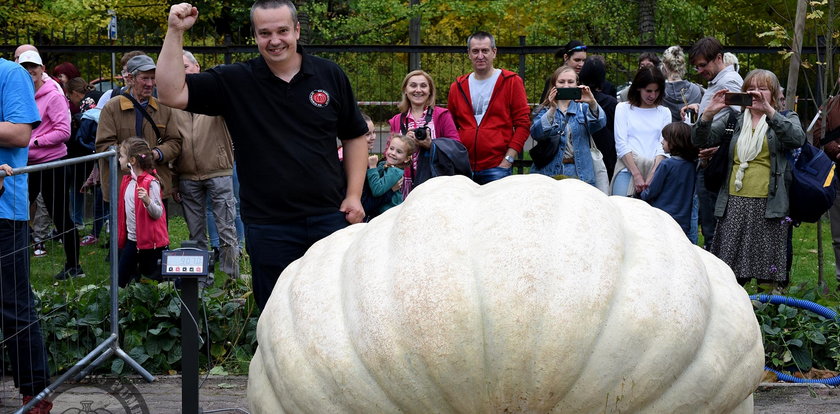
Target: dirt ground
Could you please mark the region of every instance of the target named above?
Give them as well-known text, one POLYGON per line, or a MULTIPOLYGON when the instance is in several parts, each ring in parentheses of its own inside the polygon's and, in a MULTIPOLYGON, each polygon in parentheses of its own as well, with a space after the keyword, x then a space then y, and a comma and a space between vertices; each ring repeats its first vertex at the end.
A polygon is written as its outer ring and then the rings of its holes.
MULTIPOLYGON (((129 377, 120 382, 110 379, 92 379, 80 384, 62 385, 53 396, 54 406, 52 413, 106 414, 131 413, 175 414, 181 412, 181 382, 179 376, 159 376, 155 382, 150 384, 137 377, 129 377)), ((821 385, 809 386, 794 384, 763 384, 755 393, 755 414, 840 414, 840 389, 821 385)), ((210 376, 203 384, 199 391, 199 405, 204 412, 229 413, 247 413, 246 392, 247 376, 210 376)), ((10 381, 5 381, 0 392, 0 413, 13 413, 20 401, 10 381)))

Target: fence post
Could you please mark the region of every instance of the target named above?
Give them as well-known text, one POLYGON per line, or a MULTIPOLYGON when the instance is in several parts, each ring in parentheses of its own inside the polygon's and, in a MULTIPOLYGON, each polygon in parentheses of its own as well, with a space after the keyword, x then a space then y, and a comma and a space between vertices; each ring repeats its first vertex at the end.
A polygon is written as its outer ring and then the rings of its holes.
POLYGON ((519 67, 518 69, 519 75, 524 81, 526 77, 526 56, 525 52, 526 40, 526 36, 519 36, 519 44, 520 48, 519 53, 519 67))
MULTIPOLYGON (((414 46, 419 46, 421 43, 420 33, 421 29, 421 18, 418 14, 411 17, 409 24, 409 45, 414 46)), ((409 52, 409 66, 408 71, 410 72, 421 68, 420 56, 420 52, 409 52)), ((417 7, 419 4, 419 0, 410 0, 409 6, 412 11, 417 12, 417 7)))

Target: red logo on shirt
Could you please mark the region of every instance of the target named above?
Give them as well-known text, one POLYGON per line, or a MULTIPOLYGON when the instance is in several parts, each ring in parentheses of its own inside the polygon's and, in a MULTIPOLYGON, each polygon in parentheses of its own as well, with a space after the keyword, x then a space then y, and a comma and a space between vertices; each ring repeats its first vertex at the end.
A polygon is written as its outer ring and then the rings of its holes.
POLYGON ((310 102, 315 106, 320 108, 328 105, 330 100, 329 94, 325 90, 319 89, 311 92, 309 96, 310 102))

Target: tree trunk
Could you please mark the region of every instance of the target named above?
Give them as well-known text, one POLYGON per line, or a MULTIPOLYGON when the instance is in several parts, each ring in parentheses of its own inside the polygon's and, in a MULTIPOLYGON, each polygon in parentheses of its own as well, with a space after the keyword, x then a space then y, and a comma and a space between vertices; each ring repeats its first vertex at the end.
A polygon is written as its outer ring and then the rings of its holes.
POLYGON ((656 0, 637 0, 638 4, 638 21, 640 36, 640 45, 655 45, 655 16, 656 0))
POLYGON ((793 53, 791 57, 788 76, 786 92, 786 102, 789 110, 796 110, 796 101, 798 80, 801 63, 801 53, 803 36, 807 9, 807 0, 798 0, 797 5, 796 17, 794 29, 794 34, 791 48, 793 53))

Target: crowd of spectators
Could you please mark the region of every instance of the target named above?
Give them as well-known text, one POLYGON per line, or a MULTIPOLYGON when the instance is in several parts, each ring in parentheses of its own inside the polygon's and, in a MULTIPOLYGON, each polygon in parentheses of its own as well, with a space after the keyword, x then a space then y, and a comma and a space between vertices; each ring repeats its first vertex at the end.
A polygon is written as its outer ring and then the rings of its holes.
MULTIPOLYGON (((602 56, 588 55, 585 43, 572 40, 555 54, 562 62, 548 77, 538 108, 529 108, 522 77, 494 65, 497 49, 492 33, 474 32, 465 43, 473 71, 453 79, 443 107, 438 105, 434 78, 422 69, 408 73, 401 84, 399 112, 388 120, 389 137, 383 157, 372 153, 376 124, 359 110, 349 80, 337 64, 308 54, 298 42, 300 30, 295 6, 287 0, 257 0, 250 14, 260 57, 203 71, 194 55, 182 49, 183 37, 199 17, 197 8, 183 2, 170 9, 167 34, 157 62, 141 51, 126 53, 120 62, 125 85, 103 93, 94 91, 71 62, 62 62, 49 73, 35 46, 23 44, 15 54, 17 65, 0 59, 0 80, 16 98, 2 100, 0 163, 16 168, 99 152, 138 138, 140 148, 128 158, 151 167, 124 166, 117 177, 124 183, 138 178, 123 175, 145 172, 141 197, 126 198, 132 206, 145 200, 146 191, 153 187, 162 212, 129 224, 128 241, 136 244, 144 223, 168 219, 173 202, 181 203, 190 238, 215 251, 220 270, 237 279, 244 244, 251 262, 254 297, 262 310, 281 272, 316 241, 345 226, 366 220, 404 201, 422 181, 433 149, 462 157, 476 183, 486 184, 510 175, 530 136, 543 154, 530 168, 530 173, 584 181, 611 195, 641 198, 672 215, 692 243, 704 236, 704 247, 728 263, 742 285, 754 279, 771 289, 786 286, 789 274, 786 188, 791 184, 785 152, 805 144, 805 135, 796 113, 784 107, 779 81, 771 71, 755 69, 742 79, 736 59, 713 37, 700 38, 687 53, 679 46, 641 53, 632 81, 618 92, 606 78, 608 64, 602 56), (726 180, 716 192, 705 188, 702 171, 722 140, 729 117, 735 120, 726 180), (724 96, 732 91, 751 95, 752 105, 727 105, 724 96), (705 87, 685 79, 689 66, 709 82, 705 87), (13 101, 31 103, 30 107, 5 108, 13 101)), ((45 255, 42 230, 34 218, 44 215, 55 224, 65 252, 65 265, 56 280, 83 276, 78 248, 99 243, 109 209, 111 193, 108 162, 90 163, 29 174, 29 186, 14 177, 5 181, 8 189, 0 200, 1 255, 20 255, 20 246, 30 244, 36 257, 45 255), (95 198, 92 233, 79 237, 84 225, 84 191, 95 198), (35 208, 42 198, 45 214, 35 208)), ((2 299, 17 303, 16 315, 2 314, 16 323, 33 324, 27 254, 13 262, 1 261, 4 287, 10 273, 25 275, 26 294, 2 299)), ((34 352, 20 389, 30 397, 44 388, 37 323, 18 342, 34 352)), ((120 266, 121 286, 139 275, 136 268, 120 266)), ((833 134, 837 122, 828 125, 826 134, 833 134)), ((152 246, 157 255, 168 246, 152 246)))

